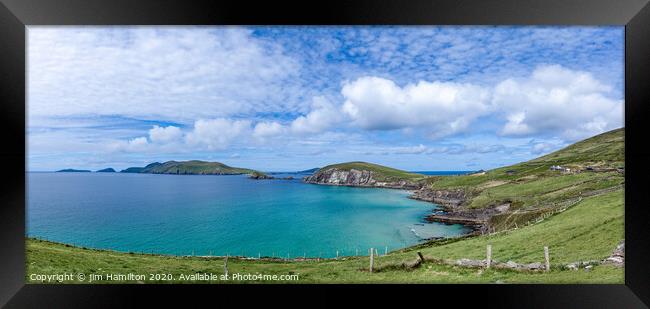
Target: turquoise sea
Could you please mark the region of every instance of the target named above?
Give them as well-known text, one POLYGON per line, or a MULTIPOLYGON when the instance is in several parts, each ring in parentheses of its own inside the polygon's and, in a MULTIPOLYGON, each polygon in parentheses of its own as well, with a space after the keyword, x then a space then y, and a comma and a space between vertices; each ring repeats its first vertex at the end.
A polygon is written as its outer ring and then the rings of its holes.
POLYGON ((28 172, 27 177, 27 235, 35 237, 82 246, 136 252, 149 252, 180 255, 228 255, 291 257, 334 257, 338 249, 340 255, 366 254, 370 247, 379 248, 379 252, 401 248, 421 242, 426 238, 454 236, 468 231, 464 226, 427 223, 423 220, 437 205, 407 198, 409 192, 400 190, 330 186, 306 184, 299 179, 305 175, 293 175, 296 180, 252 180, 244 176, 174 175, 107 173, 46 173, 28 172))

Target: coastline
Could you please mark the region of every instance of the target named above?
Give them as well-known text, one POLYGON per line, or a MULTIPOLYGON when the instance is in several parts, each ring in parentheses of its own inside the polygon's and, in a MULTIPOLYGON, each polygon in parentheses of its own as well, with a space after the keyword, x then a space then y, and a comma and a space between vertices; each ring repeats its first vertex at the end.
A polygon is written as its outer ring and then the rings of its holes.
MULTIPOLYGON (((422 218, 426 223, 440 222, 448 225, 459 224, 471 229, 468 232, 453 236, 441 236, 425 238, 417 236, 421 239, 416 243, 403 247, 394 249, 388 252, 398 251, 403 252, 413 250, 422 246, 442 242, 455 241, 480 235, 477 231, 476 225, 469 222, 463 222, 460 219, 458 222, 431 220, 430 218, 436 215, 436 209, 433 213, 427 214, 422 218)), ((125 254, 151 256, 182 257, 225 258, 225 256, 217 255, 187 255, 168 253, 162 253, 138 251, 125 251, 110 249, 89 247, 82 245, 51 240, 32 235, 25 235, 25 239, 55 244, 67 247, 93 251, 121 253, 125 254)), ((404 198, 418 200, 429 203, 442 208, 445 212, 447 210, 446 206, 429 200, 421 199, 413 197, 419 189, 409 189, 398 187, 374 186, 368 185, 360 186, 356 185, 336 184, 327 184, 308 182, 301 180, 302 184, 309 184, 333 186, 348 187, 368 189, 381 189, 398 190, 404 192, 404 198)), ((286 261, 287 258, 262 256, 261 258, 243 256, 231 255, 230 258, 249 260, 286 261)), ((308 257, 297 257, 288 259, 290 261, 319 260, 337 260, 336 258, 320 257, 308 257)), ((341 259, 349 258, 353 258, 358 256, 346 256, 341 259)), ((146 173, 156 175, 175 175, 173 174, 160 174, 146 173)), ((225 175, 208 175, 211 176, 227 176, 225 175)), ((233 177, 238 175, 229 175, 233 177)), ((293 180, 300 180, 295 178, 293 180)))
POLYGON ((359 188, 373 188, 398 190, 402 190, 409 193, 407 198, 430 203, 440 207, 442 211, 434 211, 422 218, 429 223, 437 222, 449 225, 460 224, 472 230, 462 235, 467 235, 479 231, 483 231, 487 229, 489 217, 486 211, 476 212, 458 211, 458 207, 465 201, 464 195, 462 198, 450 199, 440 199, 436 197, 428 196, 421 192, 444 192, 452 195, 458 193, 458 191, 451 191, 443 190, 435 191, 421 186, 417 188, 397 186, 375 185, 364 185, 337 183, 323 183, 311 181, 306 181, 303 179, 304 184, 308 184, 332 186, 339 186, 359 188))

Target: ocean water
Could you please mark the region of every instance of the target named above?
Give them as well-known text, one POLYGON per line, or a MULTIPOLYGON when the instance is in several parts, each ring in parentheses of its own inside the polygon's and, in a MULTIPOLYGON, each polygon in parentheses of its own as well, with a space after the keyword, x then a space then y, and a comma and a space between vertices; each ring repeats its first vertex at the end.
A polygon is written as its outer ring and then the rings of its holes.
POLYGON ((180 255, 226 255, 291 257, 308 256, 334 257, 338 249, 340 255, 367 254, 368 248, 375 247, 381 254, 386 248, 392 250, 415 244, 426 238, 455 236, 469 231, 464 226, 427 223, 423 220, 437 205, 407 198, 409 192, 400 190, 315 185, 302 183, 299 174, 296 180, 252 180, 244 176, 167 175, 107 173, 31 173, 27 175, 27 235, 87 247, 137 252, 149 252, 180 255))

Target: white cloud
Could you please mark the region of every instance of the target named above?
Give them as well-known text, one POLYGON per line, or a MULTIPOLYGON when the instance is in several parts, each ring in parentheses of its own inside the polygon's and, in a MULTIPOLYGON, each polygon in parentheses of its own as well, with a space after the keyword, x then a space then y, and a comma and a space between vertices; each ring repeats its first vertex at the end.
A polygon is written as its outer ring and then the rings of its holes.
POLYGON ((489 90, 475 85, 449 82, 433 82, 421 81, 416 84, 408 84, 402 87, 387 79, 376 77, 363 77, 354 81, 345 83, 341 92, 345 99, 342 110, 353 119, 353 123, 365 129, 372 130, 387 130, 418 127, 425 127, 435 137, 445 136, 463 131, 477 118, 490 112, 489 90))
POLYGON ((173 142, 177 141, 182 138, 183 134, 180 128, 174 126, 162 127, 156 125, 151 129, 149 131, 149 138, 152 142, 157 143, 166 143, 173 142))
POLYGON ((223 117, 238 113, 263 112, 279 112, 285 110, 301 110, 300 101, 289 94, 299 93, 300 85, 295 82, 301 67, 299 61, 286 55, 281 45, 253 37, 250 29, 234 27, 120 27, 116 28, 60 27, 28 27, 28 80, 29 116, 118 115, 142 119, 179 121, 189 123, 197 119, 223 117))
POLYGON ((262 121, 255 124, 252 134, 252 136, 260 140, 267 138, 282 136, 286 137, 293 136, 297 136, 316 135, 324 132, 335 131, 336 125, 342 122, 345 116, 336 106, 323 97, 319 96, 312 98, 311 110, 305 115, 299 116, 286 125, 276 121, 262 121))
POLYGON ((586 137, 619 127, 623 125, 623 101, 610 98, 611 88, 597 80, 591 73, 571 70, 558 65, 549 65, 536 68, 528 78, 520 79, 508 79, 497 84, 494 89, 493 102, 503 113, 507 120, 500 133, 504 135, 521 136, 555 133, 567 140, 574 140, 586 137))
POLYGON ((246 138, 249 136, 251 127, 251 122, 247 120, 235 120, 223 118, 205 120, 203 119, 195 121, 193 130, 185 135, 186 143, 192 146, 204 147, 210 150, 220 150, 225 149, 234 141, 240 138, 246 138))
POLYGON ((307 115, 296 118, 291 124, 291 131, 298 134, 318 133, 333 129, 332 126, 342 121, 344 117, 338 108, 323 97, 315 97, 312 99, 311 110, 307 115))
POLYGON ((151 145, 148 141, 146 137, 136 137, 138 138, 133 138, 126 141, 115 141, 107 145, 107 149, 112 152, 146 152, 150 150, 150 145, 151 145))
POLYGON ((381 147, 377 149, 369 151, 364 151, 365 154, 396 155, 422 155, 445 154, 451 154, 458 155, 456 154, 477 153, 482 154, 499 152, 503 152, 507 150, 506 146, 499 144, 447 144, 435 146, 427 146, 420 144, 416 146, 396 147, 381 147))
POLYGON ((229 147, 232 143, 240 141, 247 141, 251 135, 251 122, 247 120, 236 120, 224 118, 217 118, 215 119, 203 119, 197 120, 191 130, 184 132, 179 128, 174 126, 162 127, 156 125, 148 131, 148 138, 144 136, 133 138, 126 140, 115 140, 107 144, 107 150, 111 152, 180 153, 189 151, 212 150, 223 150, 229 147))
POLYGON ((253 132, 253 136, 257 138, 262 138, 278 136, 284 133, 286 129, 282 124, 272 121, 267 122, 260 122, 255 125, 253 132))

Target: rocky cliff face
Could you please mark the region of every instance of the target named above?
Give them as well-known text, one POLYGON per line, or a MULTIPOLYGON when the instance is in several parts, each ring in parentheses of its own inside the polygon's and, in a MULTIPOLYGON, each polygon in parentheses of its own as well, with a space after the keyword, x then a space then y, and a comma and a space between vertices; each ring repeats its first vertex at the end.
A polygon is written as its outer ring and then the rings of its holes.
POLYGON ((411 198, 435 203, 450 208, 456 208, 460 206, 467 198, 465 192, 459 189, 455 190, 434 190, 427 188, 422 188, 422 189, 415 191, 411 197, 411 198))
POLYGON ((351 169, 349 170, 343 170, 335 168, 322 171, 320 170, 312 175, 304 178, 305 182, 310 183, 332 185, 354 186, 365 187, 378 187, 402 189, 420 189, 420 184, 404 180, 385 181, 379 180, 376 174, 372 171, 351 169))

